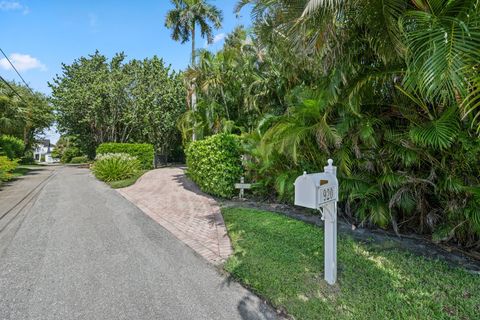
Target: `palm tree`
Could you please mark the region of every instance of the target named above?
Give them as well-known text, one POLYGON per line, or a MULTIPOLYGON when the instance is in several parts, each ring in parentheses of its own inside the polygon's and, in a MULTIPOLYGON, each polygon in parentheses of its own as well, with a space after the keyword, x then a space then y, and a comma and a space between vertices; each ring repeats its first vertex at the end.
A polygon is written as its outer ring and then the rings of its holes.
POLYGON ((191 60, 192 67, 195 63, 195 39, 197 24, 200 28, 200 33, 202 37, 206 37, 208 42, 211 43, 214 39, 212 24, 215 29, 219 29, 221 26, 223 17, 221 11, 213 5, 207 3, 206 0, 170 0, 175 7, 175 8, 169 11, 166 17, 165 26, 172 31, 172 38, 176 41, 180 41, 182 44, 190 40, 192 45, 191 60))
MULTIPOLYGON (((195 67, 195 41, 197 25, 199 26, 201 36, 206 38, 210 44, 213 40, 213 28, 217 29, 221 27, 222 21, 222 12, 216 7, 206 2, 206 0, 170 0, 175 7, 168 12, 166 17, 165 26, 173 31, 171 35, 174 40, 183 43, 191 40, 191 66, 195 67)), ((190 86, 191 104, 193 111, 196 107, 196 102, 195 85, 193 80, 190 86)), ((195 132, 192 137, 195 141, 195 132)))

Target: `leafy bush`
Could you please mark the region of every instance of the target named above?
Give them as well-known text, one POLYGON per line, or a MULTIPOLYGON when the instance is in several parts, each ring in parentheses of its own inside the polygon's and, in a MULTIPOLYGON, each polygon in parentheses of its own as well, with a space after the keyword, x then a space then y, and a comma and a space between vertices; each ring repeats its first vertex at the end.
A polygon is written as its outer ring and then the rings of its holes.
POLYGON ((66 135, 62 135, 57 142, 55 147, 52 151, 51 156, 55 159, 59 159, 63 163, 70 163, 73 157, 78 157, 84 155, 84 154, 81 150, 80 146, 77 141, 78 140, 76 136, 66 135))
POLYGON ((73 157, 70 161, 69 163, 73 164, 77 164, 88 163, 89 161, 87 157, 85 156, 79 156, 77 157, 73 157))
POLYGON ((245 165, 248 171, 250 181, 261 187, 264 194, 271 195, 273 190, 281 201, 293 203, 293 181, 302 171, 321 172, 329 157, 337 167, 340 184, 340 206, 344 213, 361 225, 374 225, 384 228, 392 227, 397 233, 416 231, 422 234, 432 234, 436 241, 454 241, 473 247, 480 239, 480 141, 467 121, 463 120, 458 108, 438 110, 430 119, 424 119, 421 109, 413 107, 406 109, 396 106, 384 114, 378 106, 362 106, 362 116, 351 112, 349 105, 329 106, 324 92, 320 94, 299 98, 285 115, 276 117, 266 126, 261 127, 246 139, 251 162, 245 165), (392 117, 390 111, 398 116, 392 117))
POLYGON ((30 150, 29 150, 25 152, 23 157, 21 158, 20 163, 24 165, 31 164, 35 164, 35 161, 33 152, 30 150))
MULTIPOLYGON (((74 146, 70 146, 72 147, 68 147, 62 150, 61 159, 60 159, 62 163, 71 163, 71 162, 73 158, 82 156, 82 153, 79 148, 78 148, 74 146)), ((58 154, 54 153, 52 155, 54 158, 58 156, 56 155, 58 154)))
POLYGON ((125 153, 137 158, 141 165, 142 169, 153 169, 154 153, 154 147, 150 144, 143 144, 121 143, 102 143, 96 150, 97 155, 101 154, 112 153, 125 153))
POLYGON ((227 198, 232 197, 235 193, 234 184, 239 181, 242 172, 240 142, 239 136, 228 134, 219 134, 207 138, 203 140, 191 142, 187 147, 186 151, 187 167, 188 165, 187 173, 190 178, 204 191, 211 194, 227 198))
POLYGON ((25 148, 24 142, 22 140, 12 136, 6 135, 1 135, 0 138, 0 154, 6 155, 9 159, 13 160, 15 158, 21 158, 23 155, 25 148))
POLYGON ((11 179, 11 173, 17 168, 18 164, 18 160, 10 160, 8 157, 4 156, 0 156, 0 181, 7 181, 11 179))
POLYGON ((125 153, 107 153, 105 154, 99 154, 96 158, 94 165, 92 166, 92 170, 95 176, 99 179, 106 182, 123 180, 131 177, 135 175, 141 169, 141 165, 137 158, 132 156, 125 153))

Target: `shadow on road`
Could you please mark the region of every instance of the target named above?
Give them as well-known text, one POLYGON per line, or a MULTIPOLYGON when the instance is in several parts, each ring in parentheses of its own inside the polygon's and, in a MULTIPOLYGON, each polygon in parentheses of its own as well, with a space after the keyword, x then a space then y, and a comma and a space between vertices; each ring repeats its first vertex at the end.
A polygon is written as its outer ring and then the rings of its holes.
MULTIPOLYGON (((260 298, 250 292, 249 294, 244 295, 238 304, 237 309, 242 319, 249 320, 259 320, 288 319, 285 316, 277 314, 274 308, 269 305, 260 298)), ((232 285, 239 285, 237 281, 232 277, 228 275, 222 283, 222 287, 229 287, 232 285)))
POLYGON ((26 170, 24 174, 11 180, 7 182, 0 182, 0 191, 5 190, 12 186, 13 185, 19 180, 24 179, 29 176, 35 176, 40 174, 44 171, 48 170, 48 168, 39 166, 38 167, 22 168, 19 169, 26 170))

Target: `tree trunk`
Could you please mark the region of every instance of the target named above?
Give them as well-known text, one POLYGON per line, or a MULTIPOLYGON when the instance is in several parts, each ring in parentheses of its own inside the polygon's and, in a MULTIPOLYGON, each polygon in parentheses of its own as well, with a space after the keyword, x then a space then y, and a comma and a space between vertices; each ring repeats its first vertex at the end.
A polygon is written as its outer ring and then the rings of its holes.
MULTIPOLYGON (((191 59, 191 63, 192 69, 195 65, 195 33, 195 21, 193 21, 192 24, 192 48, 191 59)), ((191 85, 192 86, 192 90, 191 103, 192 111, 195 112, 196 110, 196 91, 195 84, 193 81, 191 85)), ((195 122, 194 124, 194 129, 192 135, 192 141, 195 141, 196 139, 195 126, 195 122)), ((196 79, 192 80, 195 81, 195 80, 196 79)))
POLYGON ((192 45, 191 60, 191 64, 193 68, 195 65, 195 33, 196 35, 195 28, 195 21, 193 21, 192 24, 192 36, 191 34, 192 40, 192 45))
POLYGON ((30 142, 29 139, 28 132, 26 127, 25 125, 23 134, 24 146, 24 153, 28 150, 30 142))

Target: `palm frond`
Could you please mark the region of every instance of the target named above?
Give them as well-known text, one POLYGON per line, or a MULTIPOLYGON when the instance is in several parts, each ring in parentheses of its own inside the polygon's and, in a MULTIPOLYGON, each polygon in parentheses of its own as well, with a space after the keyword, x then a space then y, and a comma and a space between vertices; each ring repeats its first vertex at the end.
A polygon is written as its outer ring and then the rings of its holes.
POLYGON ((327 9, 333 10, 333 9, 337 10, 346 2, 343 0, 308 0, 305 6, 305 8, 302 14, 302 16, 306 16, 311 14, 319 10, 329 10, 327 9))
MULTIPOLYGON (((407 59, 408 69, 404 83, 406 87, 412 90, 419 90, 428 101, 441 101, 445 103, 450 103, 456 101, 457 96, 466 97, 468 82, 465 72, 472 61, 477 61, 480 56, 479 44, 480 40, 480 26, 478 22, 478 14, 473 11, 471 19, 463 19, 464 13, 468 13, 471 8, 467 1, 460 12, 454 12, 457 16, 453 15, 451 10, 444 10, 445 1, 426 1, 429 5, 428 10, 421 10, 409 11, 402 17, 400 24, 406 37, 407 49, 407 59)), ((448 1, 451 3, 459 1, 448 1)))
POLYGON ((443 150, 451 146, 457 135, 458 135, 459 129, 458 113, 456 108, 451 108, 446 111, 437 119, 428 122, 419 127, 414 127, 410 130, 409 135, 411 140, 418 145, 429 147, 436 149, 443 150))

